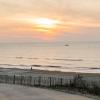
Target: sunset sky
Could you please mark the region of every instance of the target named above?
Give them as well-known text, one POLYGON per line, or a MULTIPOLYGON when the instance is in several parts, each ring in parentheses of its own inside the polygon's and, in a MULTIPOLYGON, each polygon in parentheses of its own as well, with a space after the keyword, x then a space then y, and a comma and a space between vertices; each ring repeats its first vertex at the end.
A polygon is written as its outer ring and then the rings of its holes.
POLYGON ((0 42, 9 41, 15 42, 16 41, 33 41, 31 42, 38 41, 99 41, 100 39, 100 0, 0 0, 0 42))

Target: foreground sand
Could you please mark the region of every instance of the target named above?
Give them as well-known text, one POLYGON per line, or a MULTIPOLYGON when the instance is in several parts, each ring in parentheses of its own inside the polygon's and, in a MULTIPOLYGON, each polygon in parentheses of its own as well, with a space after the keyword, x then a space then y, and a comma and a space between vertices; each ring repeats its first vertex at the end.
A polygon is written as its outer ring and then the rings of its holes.
POLYGON ((92 99, 85 97, 77 95, 69 94, 56 91, 49 90, 45 89, 42 89, 30 87, 18 86, 14 85, 0 84, 0 100, 94 100, 96 99, 92 99))

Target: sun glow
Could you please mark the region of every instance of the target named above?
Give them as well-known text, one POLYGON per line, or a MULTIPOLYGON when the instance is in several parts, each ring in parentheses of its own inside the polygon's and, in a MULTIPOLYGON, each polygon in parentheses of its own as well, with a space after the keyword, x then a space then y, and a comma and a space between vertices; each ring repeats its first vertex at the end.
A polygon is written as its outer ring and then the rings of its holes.
POLYGON ((56 27, 56 26, 59 22, 59 21, 47 18, 36 18, 38 19, 34 19, 34 21, 33 21, 35 25, 39 28, 46 29, 51 29, 55 27, 56 27))
POLYGON ((39 36, 38 34, 39 38, 47 40, 50 40, 57 36, 58 32, 57 32, 59 28, 58 29, 60 22, 60 21, 55 19, 45 18, 33 18, 35 19, 31 22, 34 24, 34 27, 33 27, 35 31, 39 34, 39 36))

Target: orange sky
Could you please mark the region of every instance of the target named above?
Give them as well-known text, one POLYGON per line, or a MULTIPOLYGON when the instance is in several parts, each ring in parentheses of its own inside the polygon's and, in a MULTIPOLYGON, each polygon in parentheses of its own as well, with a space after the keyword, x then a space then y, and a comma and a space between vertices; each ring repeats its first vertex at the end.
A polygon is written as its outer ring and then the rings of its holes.
POLYGON ((92 40, 95 41, 99 40, 100 34, 100 0, 0 0, 0 42, 5 41, 40 41, 44 40, 57 41, 67 41, 65 40, 74 41, 79 40, 88 41, 92 40), (53 23, 53 25, 49 26, 50 22, 45 24, 47 24, 47 25, 42 25, 41 29, 38 24, 38 27, 34 21, 35 20, 39 18, 43 18, 55 21, 57 21, 60 23, 53 23), (49 29, 47 26, 48 25, 49 29))

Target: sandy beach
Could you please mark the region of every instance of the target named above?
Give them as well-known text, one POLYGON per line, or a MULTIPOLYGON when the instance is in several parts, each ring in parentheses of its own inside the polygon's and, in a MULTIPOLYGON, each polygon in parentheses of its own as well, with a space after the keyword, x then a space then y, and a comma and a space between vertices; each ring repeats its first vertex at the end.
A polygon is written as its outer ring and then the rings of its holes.
POLYGON ((85 97, 77 95, 69 94, 56 91, 49 90, 45 89, 35 88, 20 86, 14 85, 0 84, 0 100, 94 100, 96 99, 92 99, 85 97))

